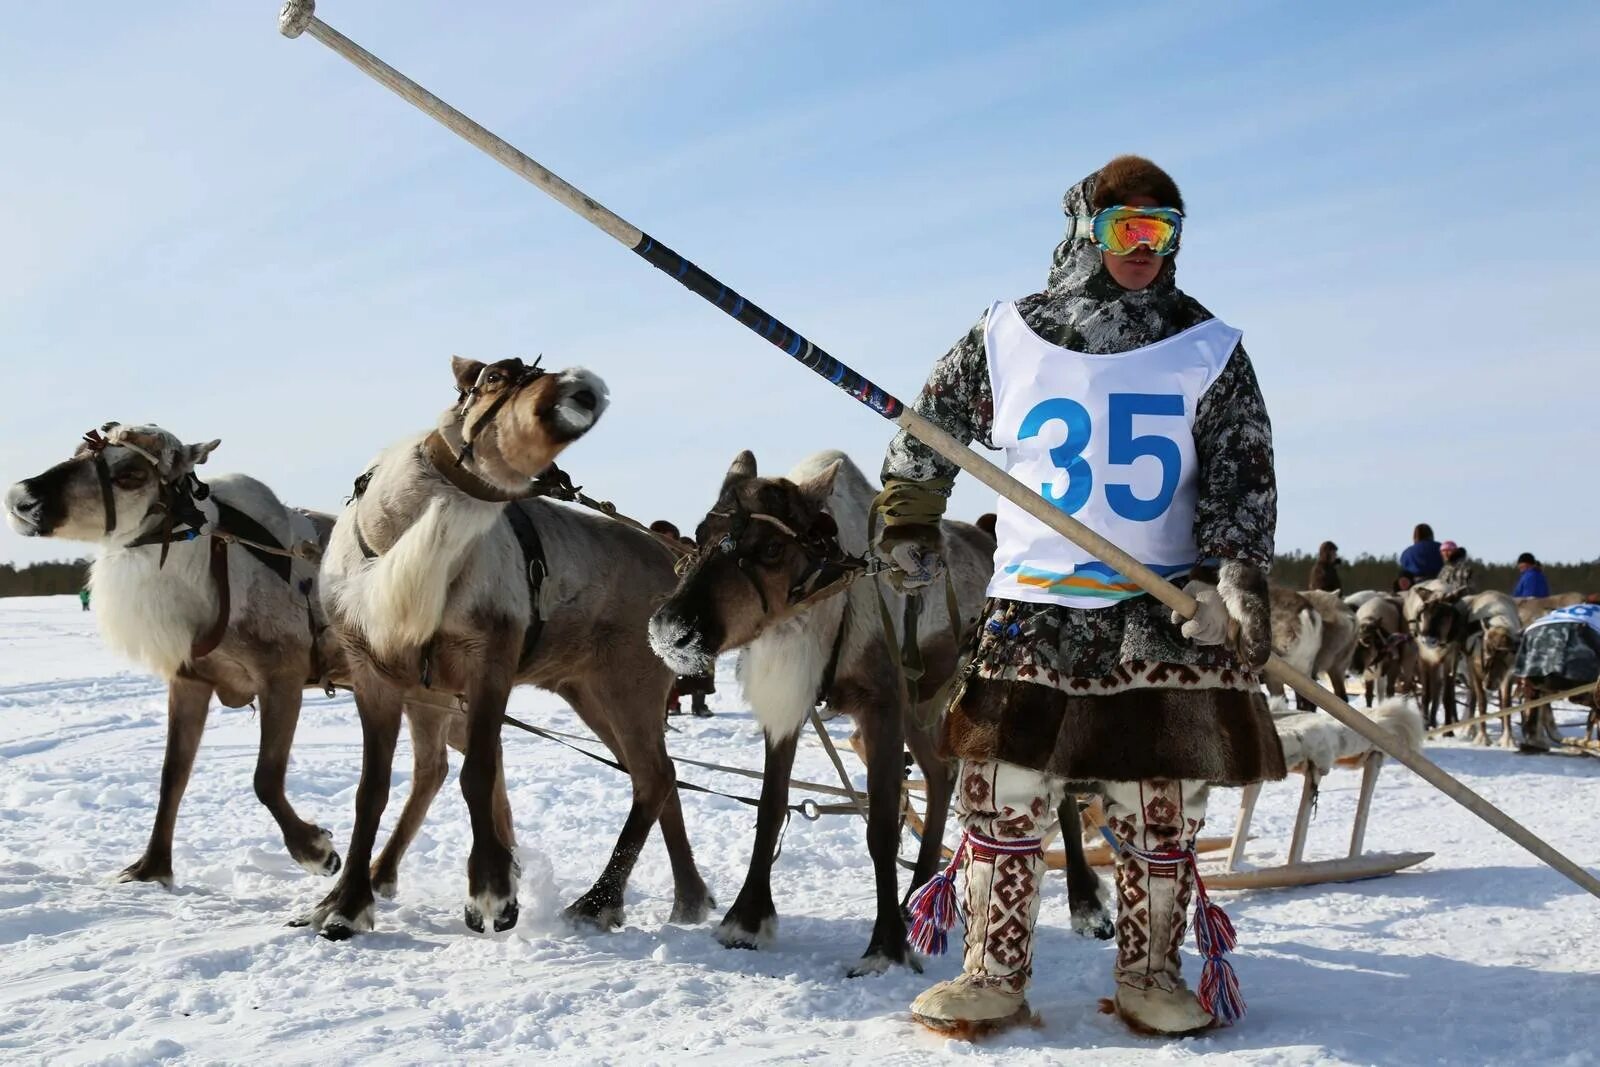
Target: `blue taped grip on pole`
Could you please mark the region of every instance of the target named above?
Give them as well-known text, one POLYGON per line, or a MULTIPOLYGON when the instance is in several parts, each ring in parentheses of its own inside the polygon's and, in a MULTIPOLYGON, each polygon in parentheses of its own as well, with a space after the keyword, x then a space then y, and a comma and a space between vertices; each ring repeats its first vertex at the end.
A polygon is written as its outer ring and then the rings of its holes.
POLYGON ((676 252, 645 234, 632 250, 642 258, 807 367, 835 384, 871 409, 889 419, 897 418, 904 408, 900 401, 825 351, 676 252))

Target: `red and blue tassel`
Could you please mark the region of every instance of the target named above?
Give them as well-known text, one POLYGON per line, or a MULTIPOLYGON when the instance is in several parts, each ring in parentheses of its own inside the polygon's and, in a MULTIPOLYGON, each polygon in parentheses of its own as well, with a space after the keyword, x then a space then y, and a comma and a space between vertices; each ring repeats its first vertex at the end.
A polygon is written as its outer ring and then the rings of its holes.
POLYGON ((1237 946, 1236 932, 1230 919, 1220 906, 1210 900, 1199 870, 1197 856, 1192 848, 1176 851, 1147 851, 1117 840, 1106 827, 1101 831, 1115 849, 1141 858, 1154 869, 1164 866, 1173 867, 1187 863, 1194 873, 1196 906, 1193 925, 1197 948, 1204 960, 1197 996, 1200 1006, 1218 1020, 1230 1025, 1245 1017, 1246 1009, 1235 970, 1225 956, 1237 946))
POLYGON ((931 956, 944 954, 948 947, 948 932, 953 928, 958 914, 956 876, 968 845, 968 838, 964 834, 947 867, 933 877, 913 894, 908 903, 913 920, 908 939, 910 946, 919 953, 931 956))
POLYGON ((1218 1020, 1231 1025, 1244 1017, 1246 1010, 1235 971, 1225 955, 1236 947, 1237 937, 1232 922, 1220 906, 1210 901, 1198 868, 1197 860, 1192 849, 1188 853, 1196 884, 1196 909, 1193 922, 1197 947, 1204 960, 1198 994, 1200 1006, 1218 1020))
POLYGON ((963 835, 947 867, 917 890, 907 903, 913 919, 907 942, 914 950, 925 955, 940 955, 948 950, 948 933, 953 927, 959 914, 955 880, 964 860, 970 856, 975 861, 993 863, 998 855, 1037 855, 1043 843, 1039 838, 999 840, 968 830, 963 835))

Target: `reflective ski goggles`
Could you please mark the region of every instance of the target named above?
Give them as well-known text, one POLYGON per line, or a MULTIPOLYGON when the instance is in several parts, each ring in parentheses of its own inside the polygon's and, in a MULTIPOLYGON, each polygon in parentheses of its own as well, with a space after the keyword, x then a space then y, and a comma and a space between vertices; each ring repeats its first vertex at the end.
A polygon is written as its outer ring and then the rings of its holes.
POLYGON ((1125 255, 1142 245, 1158 256, 1167 256, 1177 249, 1182 229, 1182 214, 1174 208, 1115 205, 1106 208, 1091 216, 1073 216, 1070 220, 1070 236, 1074 239, 1090 240, 1099 248, 1114 255, 1125 255))

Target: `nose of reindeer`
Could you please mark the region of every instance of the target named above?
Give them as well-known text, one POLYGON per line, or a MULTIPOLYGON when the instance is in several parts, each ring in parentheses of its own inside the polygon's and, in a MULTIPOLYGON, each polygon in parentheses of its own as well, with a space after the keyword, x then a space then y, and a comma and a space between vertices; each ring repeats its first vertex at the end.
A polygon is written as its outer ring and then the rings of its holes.
POLYGON ((16 483, 8 490, 5 501, 8 518, 13 529, 24 536, 36 536, 40 534, 42 503, 33 493, 27 483, 16 483))
POLYGON ((551 418, 556 427, 570 439, 580 436, 592 428, 608 405, 608 394, 604 381, 594 373, 582 368, 571 368, 559 373, 557 384, 557 399, 552 409, 551 418))

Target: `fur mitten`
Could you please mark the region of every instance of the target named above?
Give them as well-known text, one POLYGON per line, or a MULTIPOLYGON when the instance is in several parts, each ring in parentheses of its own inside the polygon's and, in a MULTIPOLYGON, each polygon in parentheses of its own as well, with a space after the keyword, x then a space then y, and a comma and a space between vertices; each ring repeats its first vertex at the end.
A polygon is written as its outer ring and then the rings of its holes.
POLYGON ((1264 666, 1272 651, 1267 579, 1264 571, 1243 561, 1230 560, 1222 562, 1214 584, 1203 579, 1211 577, 1209 573, 1194 578, 1184 588, 1198 601, 1195 616, 1187 621, 1174 611, 1173 622, 1180 625, 1183 636, 1199 644, 1228 645, 1238 656, 1243 665, 1254 670, 1264 666))

